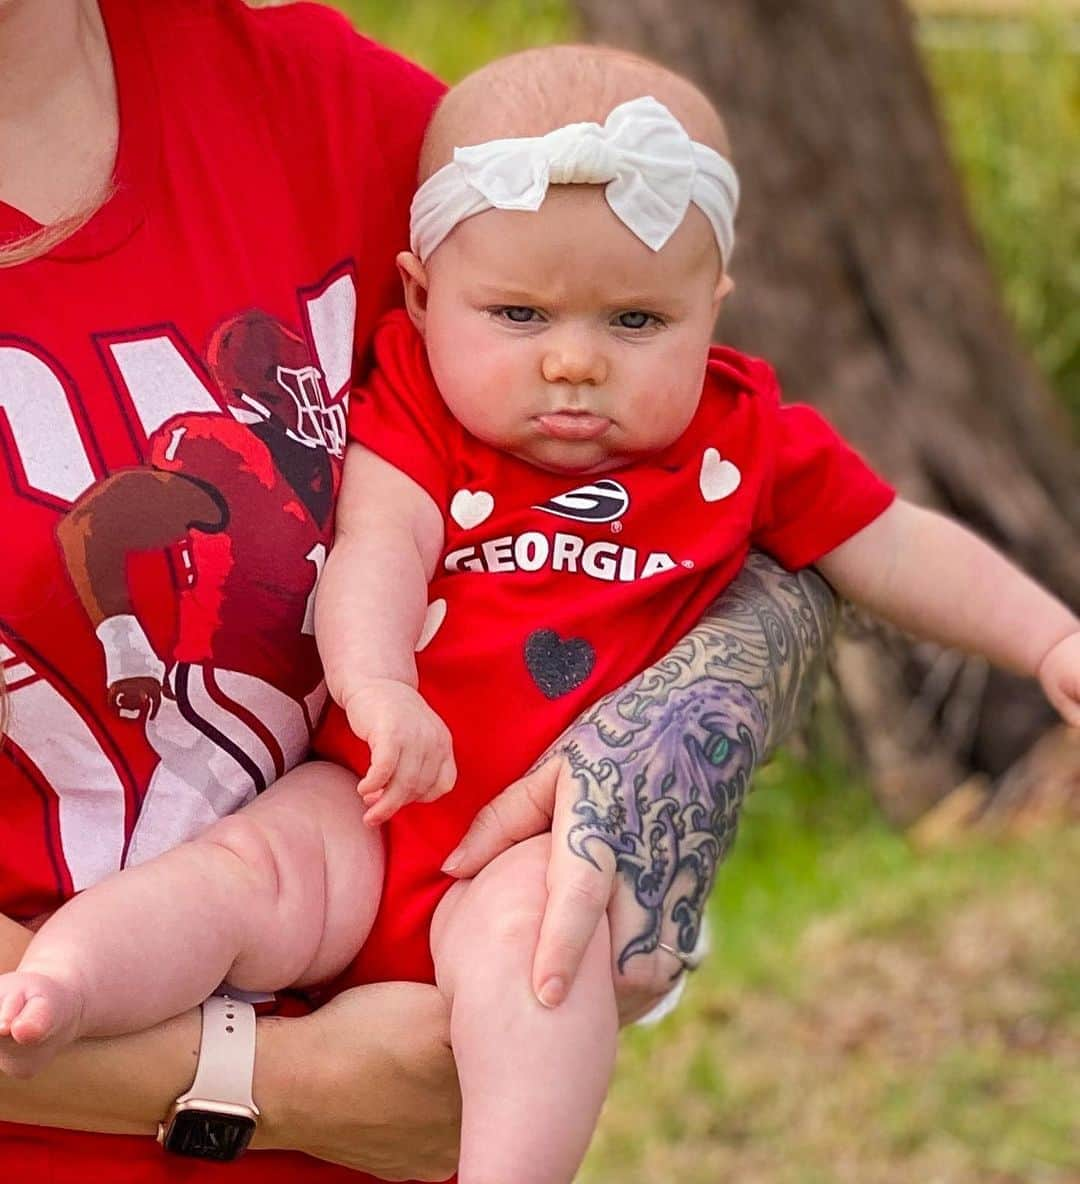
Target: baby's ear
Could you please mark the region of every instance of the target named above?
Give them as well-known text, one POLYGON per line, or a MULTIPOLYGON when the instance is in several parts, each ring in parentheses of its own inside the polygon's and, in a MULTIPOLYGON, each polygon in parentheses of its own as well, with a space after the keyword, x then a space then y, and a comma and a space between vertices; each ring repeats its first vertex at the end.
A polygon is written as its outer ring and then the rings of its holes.
POLYGON ((715 287, 713 296, 714 306, 714 315, 718 313, 723 302, 731 293, 735 287, 734 280, 724 271, 720 276, 715 287))
POLYGON ((396 258, 397 266, 403 282, 406 309, 418 332, 424 333, 427 303, 428 277, 424 266, 416 255, 408 251, 401 251, 396 258))

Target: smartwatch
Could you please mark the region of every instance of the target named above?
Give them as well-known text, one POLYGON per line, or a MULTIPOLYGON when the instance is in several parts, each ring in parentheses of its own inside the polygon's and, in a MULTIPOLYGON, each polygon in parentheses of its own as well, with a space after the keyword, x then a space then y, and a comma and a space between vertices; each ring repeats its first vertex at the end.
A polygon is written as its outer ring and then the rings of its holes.
POLYGON ((157 1138, 167 1152, 189 1157, 224 1162, 235 1160, 247 1147, 255 1130, 259 1112, 252 1097, 256 1028, 254 1006, 225 993, 209 997, 202 1005, 202 1031, 196 1076, 189 1090, 178 1098, 159 1127, 157 1138))

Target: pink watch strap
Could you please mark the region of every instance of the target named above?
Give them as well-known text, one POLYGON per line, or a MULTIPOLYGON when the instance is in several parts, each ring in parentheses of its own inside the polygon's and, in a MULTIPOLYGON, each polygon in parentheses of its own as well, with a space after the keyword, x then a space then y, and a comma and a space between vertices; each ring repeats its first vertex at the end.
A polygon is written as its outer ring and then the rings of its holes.
POLYGON ((194 1099, 243 1105, 258 1113, 252 1096, 256 1035, 256 1020, 254 1008, 251 1004, 223 994, 211 996, 202 1005, 202 1032, 196 1076, 189 1090, 177 1100, 177 1105, 194 1099))

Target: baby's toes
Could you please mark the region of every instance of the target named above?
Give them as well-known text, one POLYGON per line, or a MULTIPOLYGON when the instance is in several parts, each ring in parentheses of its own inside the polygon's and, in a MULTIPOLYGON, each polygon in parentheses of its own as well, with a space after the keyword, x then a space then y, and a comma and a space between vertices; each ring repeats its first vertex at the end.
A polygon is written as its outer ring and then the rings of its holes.
POLYGON ((16 975, 5 975, 6 982, 0 982, 0 1036, 9 1036, 11 1032, 11 1022, 21 1013, 26 1002, 26 991, 16 975))
POLYGON ((28 972, 14 972, 0 979, 0 1035, 9 1036, 17 1045, 34 1047, 54 1038, 69 1039, 75 1036, 81 1013, 79 997, 70 987, 46 975, 28 972))
POLYGON ((28 995, 20 1011, 10 1022, 10 1035, 19 1045, 30 1046, 42 1043, 54 1034, 58 1025, 57 1009, 53 1000, 41 994, 36 993, 28 995))

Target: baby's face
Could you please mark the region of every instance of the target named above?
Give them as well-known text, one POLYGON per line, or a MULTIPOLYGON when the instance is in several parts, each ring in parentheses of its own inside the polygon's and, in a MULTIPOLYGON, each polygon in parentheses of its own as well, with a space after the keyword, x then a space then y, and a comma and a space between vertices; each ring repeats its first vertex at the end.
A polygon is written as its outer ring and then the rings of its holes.
POLYGON ((601 473, 657 451, 675 440, 690 423, 699 401, 710 339, 719 305, 731 283, 721 274, 719 251, 705 216, 694 206, 661 252, 653 252, 614 216, 598 186, 552 186, 539 212, 488 211, 460 223, 429 259, 424 286, 415 260, 406 284, 409 309, 424 336, 434 377, 452 414, 477 438, 550 471, 601 473))

